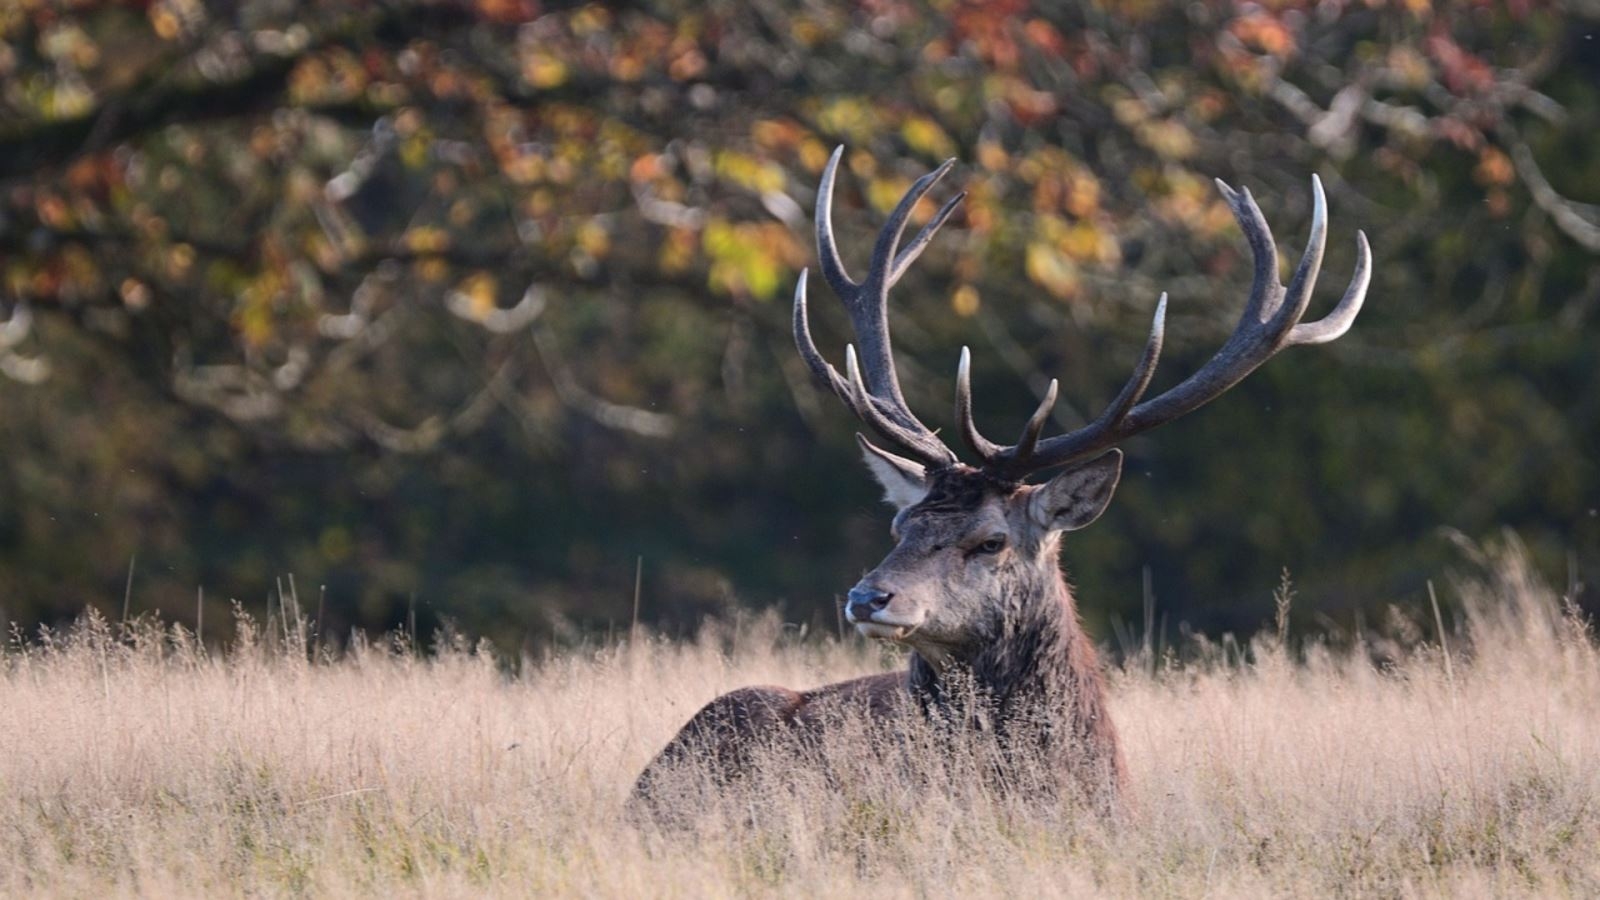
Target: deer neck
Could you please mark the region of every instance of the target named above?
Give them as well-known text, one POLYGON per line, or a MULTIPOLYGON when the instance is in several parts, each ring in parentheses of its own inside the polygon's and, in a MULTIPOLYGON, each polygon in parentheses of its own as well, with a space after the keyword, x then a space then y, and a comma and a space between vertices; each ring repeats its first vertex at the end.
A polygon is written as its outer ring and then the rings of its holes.
POLYGON ((1035 584, 1018 584, 1002 606, 1004 611, 981 641, 960 651, 934 652, 919 650, 912 655, 909 681, 914 696, 930 718, 1004 734, 1024 729, 1058 750, 1079 745, 1103 729, 1104 701, 1096 651, 1079 625, 1073 599, 1058 568, 1035 584))

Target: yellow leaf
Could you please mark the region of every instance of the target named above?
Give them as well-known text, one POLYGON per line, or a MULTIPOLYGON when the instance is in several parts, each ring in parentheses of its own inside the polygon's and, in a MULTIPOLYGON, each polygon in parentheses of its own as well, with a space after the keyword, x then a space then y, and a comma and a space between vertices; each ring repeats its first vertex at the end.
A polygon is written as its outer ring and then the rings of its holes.
POLYGON ((755 192, 763 194, 781 191, 785 185, 786 178, 782 168, 775 164, 736 152, 724 151, 716 155, 714 167, 718 175, 755 192))
POLYGON ((767 254, 754 254, 746 261, 742 274, 745 285, 750 295, 758 299, 768 299, 776 293, 780 285, 781 272, 777 261, 767 254))
POLYGON ((418 226, 407 231, 401 240, 405 247, 417 253, 435 253, 447 248, 450 243, 450 238, 448 233, 442 229, 431 226, 418 226))
POLYGON ((706 223, 702 237, 703 246, 708 254, 715 257, 725 256, 732 252, 736 240, 734 229, 723 219, 711 219, 706 223))
POLYGON ((1135 132, 1140 141, 1164 159, 1173 160, 1187 159, 1193 155, 1197 146, 1193 134, 1181 123, 1171 120, 1145 122, 1135 132))
POLYGON ((1099 210, 1099 184, 1087 173, 1075 172, 1067 187, 1064 203, 1065 208, 1071 215, 1081 218, 1087 217, 1099 210))
POLYGON ((680 273, 688 269, 694 259, 698 236, 694 230, 687 228, 674 228, 668 232, 661 245, 658 261, 663 271, 670 274, 680 273))
POLYGON ((607 255, 610 247, 610 238, 605 226, 595 219, 590 219, 579 228, 576 237, 577 247, 592 258, 599 259, 607 255))
POLYGON ((240 335, 246 344, 252 347, 258 347, 264 344, 272 337, 273 329, 270 314, 265 304, 244 307, 236 317, 236 325, 240 335))
POLYGON ((836 134, 848 139, 849 143, 863 143, 874 134, 876 115, 866 103, 856 98, 846 97, 829 101, 818 114, 818 124, 823 132, 836 134))
POLYGON ((720 292, 747 295, 756 299, 768 299, 777 293, 787 272, 786 261, 790 247, 786 230, 780 225, 769 226, 746 224, 733 225, 722 220, 712 220, 706 224, 701 236, 702 246, 711 263, 708 275, 709 286, 720 292))
POLYGON ((184 243, 180 243, 172 246, 168 252, 168 273, 175 278, 182 278, 188 274, 196 258, 196 253, 191 245, 184 243))
POLYGON ((448 272, 448 265, 444 260, 436 258, 429 258, 417 261, 413 266, 413 270, 418 278, 425 282, 436 282, 443 278, 448 272))
POLYGON ((831 151, 820 141, 814 138, 807 138, 800 146, 800 161, 808 171, 819 172, 825 164, 831 151))
POLYGON ((475 320, 483 321, 496 307, 497 281, 493 276, 483 271, 471 275, 463 281, 457 290, 468 299, 468 313, 475 320))
POLYGON ((153 29, 161 39, 169 41, 178 37, 182 30, 182 23, 174 13, 163 5, 153 5, 150 9, 148 15, 153 29))
POLYGON ((955 155, 956 149, 953 141, 935 121, 921 116, 909 118, 902 124, 901 135, 911 149, 923 154, 942 158, 955 155))
POLYGON ((869 201, 878 211, 886 213, 894 208, 902 198, 910 186, 910 182, 904 179, 896 178, 878 178, 870 181, 867 192, 869 201))
POLYGON ((978 143, 977 154, 977 159, 981 167, 993 172, 1005 171, 1009 164, 1009 156, 998 141, 990 140, 983 140, 978 143))
POLYGON ((557 87, 565 83, 568 77, 568 69, 565 63, 559 59, 542 53, 533 53, 525 60, 522 67, 522 74, 525 81, 533 87, 545 89, 557 87))
POLYGON ((399 157, 406 166, 414 169, 423 167, 429 160, 432 148, 431 136, 420 133, 403 141, 400 146, 399 157))
POLYGON ((954 291, 951 298, 951 305, 954 312, 958 315, 964 317, 969 317, 976 314, 980 306, 980 297, 978 292, 971 284, 963 284, 954 291))
POLYGON ((1099 230, 1091 222, 1080 222, 1068 228, 1060 244, 1062 251, 1070 258, 1081 262, 1099 259, 1101 248, 1101 236, 1099 230))
POLYGON ((1029 278, 1059 298, 1068 298, 1076 294, 1079 282, 1076 266, 1053 246, 1042 241, 1028 244, 1025 257, 1025 270, 1029 278))
POLYGON ((796 42, 806 47, 814 46, 826 33, 813 19, 801 17, 791 20, 789 25, 790 35, 796 42))

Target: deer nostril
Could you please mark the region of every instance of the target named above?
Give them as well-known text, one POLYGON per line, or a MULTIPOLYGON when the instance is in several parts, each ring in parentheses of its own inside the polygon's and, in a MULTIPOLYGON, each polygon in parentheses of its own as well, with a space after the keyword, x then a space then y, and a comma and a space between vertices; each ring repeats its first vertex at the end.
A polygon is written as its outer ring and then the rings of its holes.
POLYGON ((873 587, 858 586, 848 591, 848 610, 852 615, 864 618, 887 607, 894 595, 873 587))

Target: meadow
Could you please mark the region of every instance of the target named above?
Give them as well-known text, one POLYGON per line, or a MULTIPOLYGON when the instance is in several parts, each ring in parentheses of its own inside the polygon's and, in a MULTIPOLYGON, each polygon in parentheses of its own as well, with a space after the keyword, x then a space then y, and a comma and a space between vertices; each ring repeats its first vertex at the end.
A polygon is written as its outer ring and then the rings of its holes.
POLYGON ((1511 550, 1483 563, 1480 574, 1438 585, 1445 611, 1402 609, 1370 633, 1323 640, 1267 627, 1253 641, 1191 642, 1168 653, 1134 654, 1111 672, 1111 703, 1132 770, 1130 812, 1108 822, 1066 803, 1039 805, 964 778, 909 780, 847 746, 829 750, 857 762, 832 782, 772 769, 727 795, 699 797, 689 823, 667 830, 630 821, 623 804, 635 774, 696 708, 720 692, 754 682, 805 686, 900 665, 897 657, 856 639, 804 639, 774 621, 709 629, 693 643, 652 639, 565 650, 512 666, 456 637, 420 654, 403 635, 328 651, 304 627, 240 620, 227 648, 202 649, 188 632, 147 619, 125 628, 91 616, 67 632, 12 638, 0 666, 0 889, 3 896, 1040 896, 1600 895, 1600 651, 1587 624, 1511 550))

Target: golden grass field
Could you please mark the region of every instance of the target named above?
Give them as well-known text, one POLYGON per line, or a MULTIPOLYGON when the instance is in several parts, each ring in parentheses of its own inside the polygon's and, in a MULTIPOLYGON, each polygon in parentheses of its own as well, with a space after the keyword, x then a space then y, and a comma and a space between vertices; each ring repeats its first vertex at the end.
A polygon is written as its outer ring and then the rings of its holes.
MULTIPOLYGON (((849 778, 765 776, 722 798, 700 797, 692 826, 667 832, 631 824, 621 806, 635 774, 698 706, 724 690, 759 681, 806 687, 898 663, 857 640, 801 643, 773 625, 681 644, 653 641, 528 661, 514 678, 489 658, 458 647, 428 656, 364 646, 312 665, 296 640, 267 642, 245 628, 228 653, 200 653, 183 634, 148 623, 114 640, 112 627, 87 623, 69 635, 11 644, 0 672, 0 896, 745 896, 1277 896, 1600 895, 1600 654, 1588 629, 1511 552, 1478 580, 1441 588, 1456 615, 1445 650, 1419 639, 1367 639, 1358 650, 1284 649, 1272 636, 1249 647, 1190 646, 1182 662, 1141 660, 1112 673, 1111 702, 1132 769, 1132 814, 1103 822, 1072 807, 1017 800, 958 777, 916 781, 857 753, 849 778)), ((1408 612, 1433 635, 1431 609, 1408 612)))

